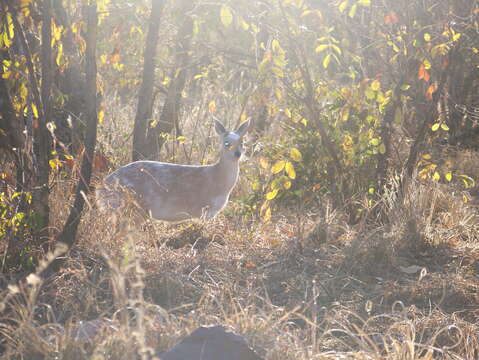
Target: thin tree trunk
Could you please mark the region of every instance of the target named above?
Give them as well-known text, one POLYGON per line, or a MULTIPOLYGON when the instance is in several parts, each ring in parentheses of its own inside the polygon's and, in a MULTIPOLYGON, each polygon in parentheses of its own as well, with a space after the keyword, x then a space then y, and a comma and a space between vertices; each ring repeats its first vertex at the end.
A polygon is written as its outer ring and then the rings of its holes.
MULTIPOLYGON (((65 103, 61 110, 60 118, 57 118, 57 129, 56 134, 57 138, 65 144, 73 155, 79 156, 85 139, 86 125, 81 120, 83 112, 85 108, 85 78, 81 68, 81 54, 73 35, 73 31, 66 31, 64 34, 65 37, 63 41, 64 56, 68 59, 66 67, 63 72, 58 74, 57 84, 61 92, 66 95, 65 103), (70 116, 71 122, 67 121, 70 116)), ((56 21, 66 29, 71 29, 71 20, 63 4, 63 0, 53 0, 53 6, 56 21)))
MULTIPOLYGON (((184 89, 186 82, 187 67, 189 60, 188 50, 190 49, 193 26, 193 22, 191 16, 185 16, 184 20, 178 32, 176 42, 175 61, 176 67, 172 71, 172 79, 165 102, 162 109, 158 123, 153 127, 148 129, 145 153, 147 159, 159 159, 159 155, 166 138, 159 135, 164 134, 169 134, 175 127, 179 128, 178 124, 179 120, 179 110, 181 106, 181 95, 184 89)), ((184 0, 182 3, 182 13, 189 11, 194 5, 194 1, 184 0)))
POLYGON ((152 7, 150 17, 149 24, 144 53, 144 63, 142 81, 141 87, 139 93, 138 103, 134 126, 132 160, 135 161, 145 158, 145 145, 147 137, 148 123, 152 116, 153 96, 153 89, 155 77, 155 58, 157 47, 160 21, 162 10, 165 4, 164 0, 152 0, 152 7))
POLYGON ((52 69, 51 28, 52 30, 51 0, 44 0, 42 11, 42 22, 41 38, 42 42, 41 51, 41 71, 42 75, 41 92, 41 99, 43 107, 38 122, 34 122, 33 131, 33 144, 35 171, 35 187, 32 194, 33 202, 33 208, 36 214, 38 230, 35 235, 35 242, 43 247, 49 239, 49 220, 50 216, 49 199, 49 175, 50 171, 49 160, 51 148, 50 145, 50 136, 47 127, 47 122, 51 121, 51 97, 52 69))
MULTIPOLYGON (((88 6, 87 14, 87 24, 86 47, 86 92, 85 96, 86 100, 86 109, 83 120, 87 125, 85 141, 85 149, 82 161, 79 180, 76 191, 74 203, 62 232, 56 241, 66 244, 69 250, 74 245, 78 227, 81 218, 81 214, 85 204, 85 198, 88 191, 92 172, 92 164, 94 157, 97 133, 97 90, 96 86, 97 76, 96 53, 97 27, 98 17, 96 4, 88 6)), ((48 267, 48 272, 54 272, 58 271, 63 262, 61 259, 57 259, 48 267)))
MULTIPOLYGON (((9 150, 10 152, 14 148, 23 149, 24 137, 22 134, 23 129, 20 122, 17 117, 11 101, 11 99, 5 79, 1 75, 3 75, 3 66, 0 69, 0 146, 9 150)), ((0 61, 1 63, 4 59, 2 52, 0 52, 0 61)))

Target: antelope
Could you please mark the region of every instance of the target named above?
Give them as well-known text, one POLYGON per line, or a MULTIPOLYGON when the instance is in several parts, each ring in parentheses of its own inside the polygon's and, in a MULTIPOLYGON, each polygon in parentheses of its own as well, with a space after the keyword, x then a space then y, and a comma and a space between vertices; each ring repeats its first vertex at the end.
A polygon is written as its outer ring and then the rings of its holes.
POLYGON ((211 218, 224 208, 239 177, 239 161, 243 151, 242 142, 243 138, 250 126, 250 119, 240 125, 235 132, 228 132, 220 121, 214 119, 214 127, 221 140, 219 161, 210 165, 185 165, 153 161, 138 161, 130 163, 116 170, 104 179, 103 188, 97 190, 97 197, 100 208, 116 209, 122 207, 125 200, 125 190, 132 194, 136 204, 153 219, 171 222, 176 222, 194 218, 211 218))

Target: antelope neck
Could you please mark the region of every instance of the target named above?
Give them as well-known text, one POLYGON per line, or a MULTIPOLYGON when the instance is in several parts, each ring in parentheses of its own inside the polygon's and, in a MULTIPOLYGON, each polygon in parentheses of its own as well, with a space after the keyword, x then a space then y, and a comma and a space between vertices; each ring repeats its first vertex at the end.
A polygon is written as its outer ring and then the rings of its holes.
POLYGON ((217 173, 218 179, 222 179, 216 183, 220 183, 224 184, 226 188, 232 188, 235 184, 238 176, 239 170, 239 159, 236 158, 232 159, 227 159, 225 154, 221 154, 220 158, 216 164, 214 164, 217 173))

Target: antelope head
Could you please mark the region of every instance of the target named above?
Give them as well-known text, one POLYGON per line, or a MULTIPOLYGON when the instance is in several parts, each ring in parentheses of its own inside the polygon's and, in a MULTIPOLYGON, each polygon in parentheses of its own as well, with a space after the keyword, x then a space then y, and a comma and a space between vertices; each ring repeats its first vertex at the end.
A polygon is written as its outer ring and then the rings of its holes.
POLYGON ((243 143, 243 138, 250 126, 250 119, 247 120, 240 125, 236 131, 232 132, 228 132, 225 128, 221 122, 215 119, 215 129, 217 133, 220 137, 220 147, 221 157, 224 157, 228 159, 232 159, 239 160, 243 152, 242 141, 243 143))

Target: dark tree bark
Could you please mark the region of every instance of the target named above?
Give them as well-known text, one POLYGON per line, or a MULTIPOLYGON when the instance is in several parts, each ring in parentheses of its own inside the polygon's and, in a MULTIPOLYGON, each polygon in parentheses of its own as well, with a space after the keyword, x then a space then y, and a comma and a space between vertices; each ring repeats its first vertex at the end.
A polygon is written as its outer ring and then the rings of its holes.
MULTIPOLYGON (((14 148, 21 149, 23 148, 24 139, 22 126, 16 115, 15 109, 13 107, 7 85, 6 80, 1 75, 3 75, 3 67, 0 67, 0 148, 1 147, 10 151, 14 148)), ((3 52, 0 52, 0 64, 5 58, 3 52)))
MULTIPOLYGON (((174 128, 179 128, 179 112, 181 105, 181 95, 184 89, 186 81, 187 68, 189 61, 189 57, 188 52, 190 48, 193 26, 193 22, 191 16, 185 16, 184 20, 178 32, 176 41, 175 62, 176 66, 172 71, 171 77, 172 79, 165 102, 162 109, 158 123, 153 127, 148 129, 145 153, 145 158, 157 160, 162 147, 166 139, 159 135, 171 133, 174 128)), ((194 5, 194 1, 188 0, 183 0, 181 4, 182 13, 187 13, 194 5)))
MULTIPOLYGON (((96 48, 98 16, 96 4, 88 6, 87 15, 86 56, 86 107, 83 120, 87 125, 85 141, 85 150, 82 160, 79 181, 76 190, 74 203, 63 229, 56 242, 65 243, 69 250, 75 243, 78 226, 80 222, 81 216, 85 203, 85 197, 88 192, 91 177, 97 133, 97 90, 96 83, 97 79, 96 48)), ((47 273, 51 272, 56 272, 62 264, 63 260, 57 258, 48 268, 47 273)))
POLYGON ((80 155, 80 151, 83 147, 83 143, 85 139, 86 125, 80 120, 85 107, 85 92, 86 80, 81 68, 81 55, 76 41, 71 30, 71 20, 69 15, 65 9, 62 0, 53 0, 53 7, 56 21, 66 29, 63 42, 64 54, 68 59, 67 67, 62 72, 57 74, 56 78, 58 87, 62 93, 66 95, 66 100, 64 106, 57 112, 58 114, 56 121, 57 128, 56 135, 59 140, 68 147, 71 154, 80 155), (71 122, 67 121, 70 116, 71 122))
POLYGON ((159 29, 162 10, 165 4, 164 0, 152 0, 152 7, 150 17, 149 24, 144 53, 144 63, 142 81, 141 87, 139 93, 138 103, 134 126, 132 160, 135 161, 147 157, 145 146, 149 122, 152 116, 153 96, 153 89, 155 77, 155 58, 157 47, 159 29))
MULTIPOLYGON (((49 160, 51 148, 50 134, 47 128, 47 124, 51 120, 51 86, 53 77, 52 70, 52 53, 51 42, 52 36, 51 31, 52 27, 51 0, 44 0, 42 9, 41 50, 41 73, 42 77, 41 90, 41 106, 36 108, 41 108, 39 119, 33 125, 34 178, 34 189, 32 195, 33 202, 32 204, 37 220, 37 224, 38 230, 35 234, 35 242, 40 245, 44 246, 49 239, 49 220, 50 216, 49 199, 49 177, 50 171, 49 160)), ((28 69, 32 76, 34 76, 34 69, 28 69)), ((32 84, 33 89, 37 87, 36 84, 32 84)))

